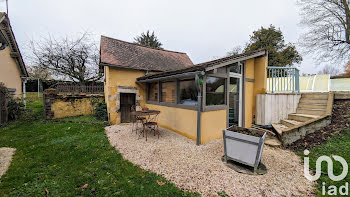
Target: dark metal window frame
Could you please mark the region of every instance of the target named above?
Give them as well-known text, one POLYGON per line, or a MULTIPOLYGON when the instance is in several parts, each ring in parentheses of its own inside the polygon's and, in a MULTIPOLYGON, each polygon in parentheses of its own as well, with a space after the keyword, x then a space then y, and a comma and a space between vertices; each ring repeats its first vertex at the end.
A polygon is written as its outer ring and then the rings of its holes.
POLYGON ((204 112, 208 111, 227 110, 228 110, 228 99, 227 95, 228 89, 227 83, 229 78, 229 76, 226 72, 225 74, 221 73, 215 73, 215 70, 214 73, 209 73, 205 75, 203 81, 204 81, 202 95, 203 93, 202 106, 204 112), (224 95, 225 101, 224 99, 224 104, 218 105, 206 105, 206 81, 207 77, 212 77, 223 78, 225 79, 224 84, 224 95))
MULTIPOLYGON (((228 103, 229 95, 228 97, 229 87, 229 82, 230 74, 229 69, 231 65, 225 65, 227 73, 220 73, 216 72, 216 69, 205 73, 203 77, 202 94, 202 102, 201 111, 203 112, 223 110, 227 110, 228 112, 229 107, 228 103), (206 106, 206 77, 216 77, 225 79, 224 86, 225 94, 224 92, 225 98, 225 104, 221 105, 216 105, 206 106)), ((197 105, 190 105, 180 104, 179 86, 179 82, 184 79, 188 79, 190 77, 180 77, 182 78, 177 78, 169 80, 161 80, 157 81, 158 83, 158 101, 149 101, 148 98, 149 97, 148 93, 149 83, 152 82, 147 83, 146 88, 146 103, 149 104, 164 106, 169 107, 179 108, 197 111, 197 105), (175 80, 176 84, 175 92, 176 90, 176 96, 175 103, 161 102, 162 82, 169 82, 175 80)), ((242 116, 242 120, 244 125, 244 110, 245 88, 245 61, 241 61, 243 65, 242 64, 241 71, 243 80, 242 83, 242 95, 243 93, 242 102, 243 107, 242 116)))
POLYGON ((147 86, 146 97, 146 103, 149 104, 164 106, 169 107, 179 108, 197 111, 197 105, 190 105, 180 104, 179 88, 179 84, 180 80, 185 79, 189 79, 187 78, 178 78, 174 80, 170 80, 158 81, 158 101, 149 101, 148 89, 150 83, 147 83, 146 88, 147 86), (166 83, 164 82, 175 82, 176 86, 175 91, 176 98, 175 99, 175 103, 161 102, 162 92, 162 83, 166 83))

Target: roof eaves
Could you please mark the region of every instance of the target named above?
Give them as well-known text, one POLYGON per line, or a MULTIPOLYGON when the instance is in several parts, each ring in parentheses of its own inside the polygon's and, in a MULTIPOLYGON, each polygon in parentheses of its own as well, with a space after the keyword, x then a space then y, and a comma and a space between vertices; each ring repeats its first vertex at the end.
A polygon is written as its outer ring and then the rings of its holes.
POLYGON ((100 66, 105 66, 119 68, 125 69, 136 70, 142 71, 157 72, 162 72, 164 71, 156 70, 151 70, 143 68, 129 67, 124 66, 120 65, 115 65, 107 63, 102 62, 101 61, 100 66))
POLYGON ((198 71, 209 71, 214 69, 232 64, 236 62, 242 61, 253 58, 261 56, 267 55, 267 51, 265 49, 262 49, 251 52, 227 57, 226 57, 211 61, 202 63, 192 66, 188 68, 171 71, 165 72, 160 73, 142 77, 137 78, 138 82, 139 81, 147 79, 151 79, 169 76, 171 75, 175 75, 180 73, 198 71), (222 62, 220 61, 225 60, 222 62))
POLYGON ((261 56, 266 55, 266 51, 259 51, 255 52, 246 56, 245 56, 234 58, 231 59, 216 65, 210 66, 204 69, 207 71, 208 71, 221 67, 229 65, 236 62, 242 61, 253 58, 261 56))
POLYGON ((24 63, 22 55, 19 49, 18 44, 15 38, 15 36, 12 30, 12 28, 10 24, 10 22, 6 14, 4 14, 4 16, 0 18, 0 23, 4 24, 6 28, 4 30, 7 36, 10 40, 8 41, 10 42, 9 44, 12 50, 12 52, 16 52, 20 55, 19 56, 14 58, 16 61, 16 62, 20 69, 21 73, 21 77, 25 77, 24 78, 29 76, 24 63))

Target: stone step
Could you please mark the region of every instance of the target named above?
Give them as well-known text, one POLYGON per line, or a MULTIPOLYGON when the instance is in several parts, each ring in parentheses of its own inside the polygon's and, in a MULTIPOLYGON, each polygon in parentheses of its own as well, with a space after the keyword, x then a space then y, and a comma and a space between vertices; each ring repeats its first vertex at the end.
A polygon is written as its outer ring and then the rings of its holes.
POLYGON ((288 114, 288 119, 293 120, 294 120, 298 121, 303 122, 307 121, 311 119, 317 118, 320 117, 316 115, 304 114, 300 114, 295 113, 291 114, 288 114))
POLYGON ((327 99, 328 99, 328 93, 303 93, 301 96, 301 98, 305 98, 318 99, 322 100, 327 99))
POLYGON ((320 99, 312 99, 306 98, 302 98, 299 100, 299 104, 311 104, 309 103, 318 104, 327 104, 328 100, 329 99, 322 99, 324 100, 320 99))
POLYGON ((327 104, 323 103, 325 104, 310 103, 299 103, 298 108, 305 109, 320 109, 325 110, 327 108, 327 104))
POLYGON ((284 119, 286 120, 281 120, 281 124, 282 124, 288 127, 293 127, 298 125, 302 123, 302 122, 294 120, 284 119))
POLYGON ((287 129, 288 129, 288 127, 282 124, 277 123, 273 123, 272 126, 276 131, 278 135, 278 136, 282 136, 283 131, 287 129))
POLYGON ((324 109, 307 109, 297 108, 296 113, 301 114, 317 115, 322 115, 326 113, 326 110, 324 109))
POLYGON ((265 139, 265 144, 269 146, 276 147, 280 147, 282 144, 280 140, 276 137, 271 136, 267 136, 265 139))

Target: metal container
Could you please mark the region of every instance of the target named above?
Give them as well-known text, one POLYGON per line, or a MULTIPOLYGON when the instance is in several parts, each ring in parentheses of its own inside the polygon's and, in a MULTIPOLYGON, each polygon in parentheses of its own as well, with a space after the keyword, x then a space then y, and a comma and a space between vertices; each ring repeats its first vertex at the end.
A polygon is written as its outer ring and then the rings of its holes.
POLYGON ((266 132, 261 130, 248 128, 244 128, 235 126, 231 126, 223 131, 224 149, 224 154, 225 152, 224 159, 226 163, 229 159, 249 166, 254 167, 254 171, 255 173, 260 162, 266 135, 266 132))

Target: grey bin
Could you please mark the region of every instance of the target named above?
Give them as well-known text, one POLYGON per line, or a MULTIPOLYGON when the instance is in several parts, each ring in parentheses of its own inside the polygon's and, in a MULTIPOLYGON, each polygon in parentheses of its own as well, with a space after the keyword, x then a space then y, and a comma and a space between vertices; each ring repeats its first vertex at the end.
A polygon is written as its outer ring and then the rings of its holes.
POLYGON ((266 132, 261 130, 256 129, 244 128, 235 126, 231 126, 223 131, 224 149, 224 154, 225 152, 224 159, 226 163, 229 159, 249 166, 254 167, 254 172, 256 172, 261 159, 264 143, 266 135, 266 132), (261 136, 259 137, 240 133, 243 131, 246 133, 253 133, 256 135, 261 136))

